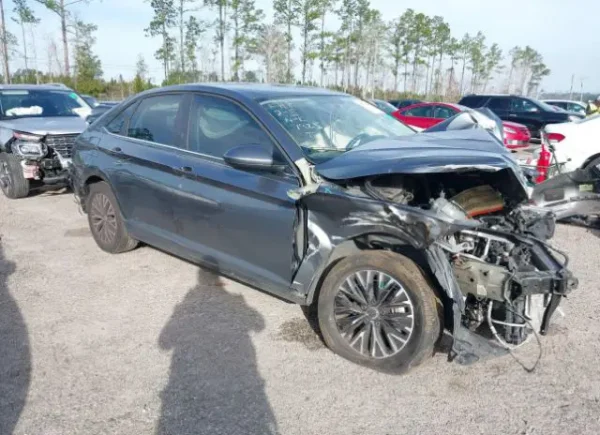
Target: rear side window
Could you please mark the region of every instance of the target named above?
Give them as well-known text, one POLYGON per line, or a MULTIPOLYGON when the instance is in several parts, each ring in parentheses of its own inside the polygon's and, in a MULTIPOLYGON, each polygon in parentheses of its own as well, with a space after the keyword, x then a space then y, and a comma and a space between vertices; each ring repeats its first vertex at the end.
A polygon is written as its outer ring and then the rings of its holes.
POLYGON ((125 133, 124 129, 128 120, 129 120, 134 111, 137 104, 135 103, 129 106, 118 114, 115 118, 108 123, 105 127, 109 132, 115 134, 120 135, 124 135, 125 133))
POLYGON ((433 107, 429 106, 419 106, 421 107, 416 107, 405 111, 404 110, 403 115, 407 116, 420 117, 433 117, 433 107))
POLYGON ((510 100, 506 98, 491 98, 487 106, 488 108, 498 110, 510 110, 510 100))
POLYGON ((187 117, 183 105, 185 96, 182 94, 171 94, 145 98, 138 106, 129 123, 127 135, 129 137, 181 148, 185 146, 185 140, 187 117))
POLYGON ((436 106, 434 114, 434 118, 445 119, 449 118, 455 115, 457 113, 452 109, 447 107, 441 106, 436 106))
POLYGON ((463 105, 472 108, 476 108, 483 107, 489 98, 484 96, 465 96, 467 97, 463 97, 458 104, 463 105))

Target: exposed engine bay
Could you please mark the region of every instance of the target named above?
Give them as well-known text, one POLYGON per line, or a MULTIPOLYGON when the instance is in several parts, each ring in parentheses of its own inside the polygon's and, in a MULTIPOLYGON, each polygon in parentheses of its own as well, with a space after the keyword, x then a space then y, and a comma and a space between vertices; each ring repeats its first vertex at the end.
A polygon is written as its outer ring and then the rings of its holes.
POLYGON ((384 175, 365 180, 364 189, 371 196, 383 200, 428 210, 457 222, 478 221, 479 225, 472 229, 463 229, 443 236, 434 243, 444 251, 464 300, 464 311, 461 316, 462 326, 477 334, 494 337, 503 348, 510 349, 523 343, 533 334, 547 332, 550 319, 562 297, 578 284, 566 269, 567 256, 546 243, 554 234, 554 216, 551 211, 522 205, 506 199, 515 197, 507 183, 501 184, 498 172, 436 174, 384 175))

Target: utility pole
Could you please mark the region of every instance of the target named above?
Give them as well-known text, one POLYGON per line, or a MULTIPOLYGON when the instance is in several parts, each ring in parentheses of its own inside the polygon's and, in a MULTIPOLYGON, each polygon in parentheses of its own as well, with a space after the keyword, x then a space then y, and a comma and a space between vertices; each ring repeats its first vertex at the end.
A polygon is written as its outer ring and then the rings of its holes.
POLYGON ((573 74, 571 79, 571 83, 570 90, 569 99, 572 100, 573 96, 573 90, 575 75, 573 74))
POLYGON ((582 76, 580 79, 580 97, 579 101, 583 101, 583 93, 584 79, 582 76))

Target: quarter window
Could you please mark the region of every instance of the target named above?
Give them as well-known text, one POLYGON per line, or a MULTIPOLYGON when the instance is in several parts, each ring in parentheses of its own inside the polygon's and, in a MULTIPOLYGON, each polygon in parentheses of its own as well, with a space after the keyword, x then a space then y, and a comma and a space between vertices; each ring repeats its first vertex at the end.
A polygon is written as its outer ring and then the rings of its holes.
POLYGON ((285 162, 279 151, 270 138, 258 124, 246 111, 236 104, 226 99, 203 95, 196 95, 193 99, 191 111, 189 150, 221 159, 225 153, 233 148, 244 145, 260 145, 272 152, 275 161, 285 162))
POLYGON ((134 103, 129 106, 118 114, 115 118, 108 123, 105 127, 108 131, 114 134, 124 134, 123 130, 126 123, 129 119, 135 110, 136 104, 134 103))
POLYGON ((507 111, 510 109, 510 100, 506 98, 491 98, 487 106, 490 109, 507 111))
POLYGON ((441 106, 437 106, 435 110, 435 113, 434 118, 441 119, 446 119, 451 117, 455 115, 457 113, 452 109, 447 107, 441 106))
POLYGON ((145 98, 138 106, 129 123, 127 135, 129 137, 181 148, 185 148, 185 138, 187 117, 183 108, 184 94, 170 94, 145 98))

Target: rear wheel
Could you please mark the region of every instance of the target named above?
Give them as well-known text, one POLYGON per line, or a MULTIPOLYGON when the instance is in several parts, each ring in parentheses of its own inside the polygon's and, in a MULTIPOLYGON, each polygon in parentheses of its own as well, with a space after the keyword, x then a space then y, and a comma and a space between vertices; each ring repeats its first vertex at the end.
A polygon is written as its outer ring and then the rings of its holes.
POLYGON ((86 208, 88 215, 88 219, 91 232, 96 242, 101 249, 110 253, 120 253, 132 250, 137 246, 138 242, 128 235, 117 201, 109 185, 103 181, 90 185, 86 208))
POLYGON ((400 373, 408 370, 433 354, 435 344, 441 334, 441 304, 420 269, 407 257, 385 251, 367 251, 340 261, 331 271, 324 281, 319 294, 317 310, 320 330, 327 345, 335 352, 353 362, 382 371, 400 373))
POLYGON ((20 159, 16 156, 12 154, 0 153, 0 187, 7 198, 17 199, 26 197, 29 193, 30 187, 29 180, 24 177, 20 159))

